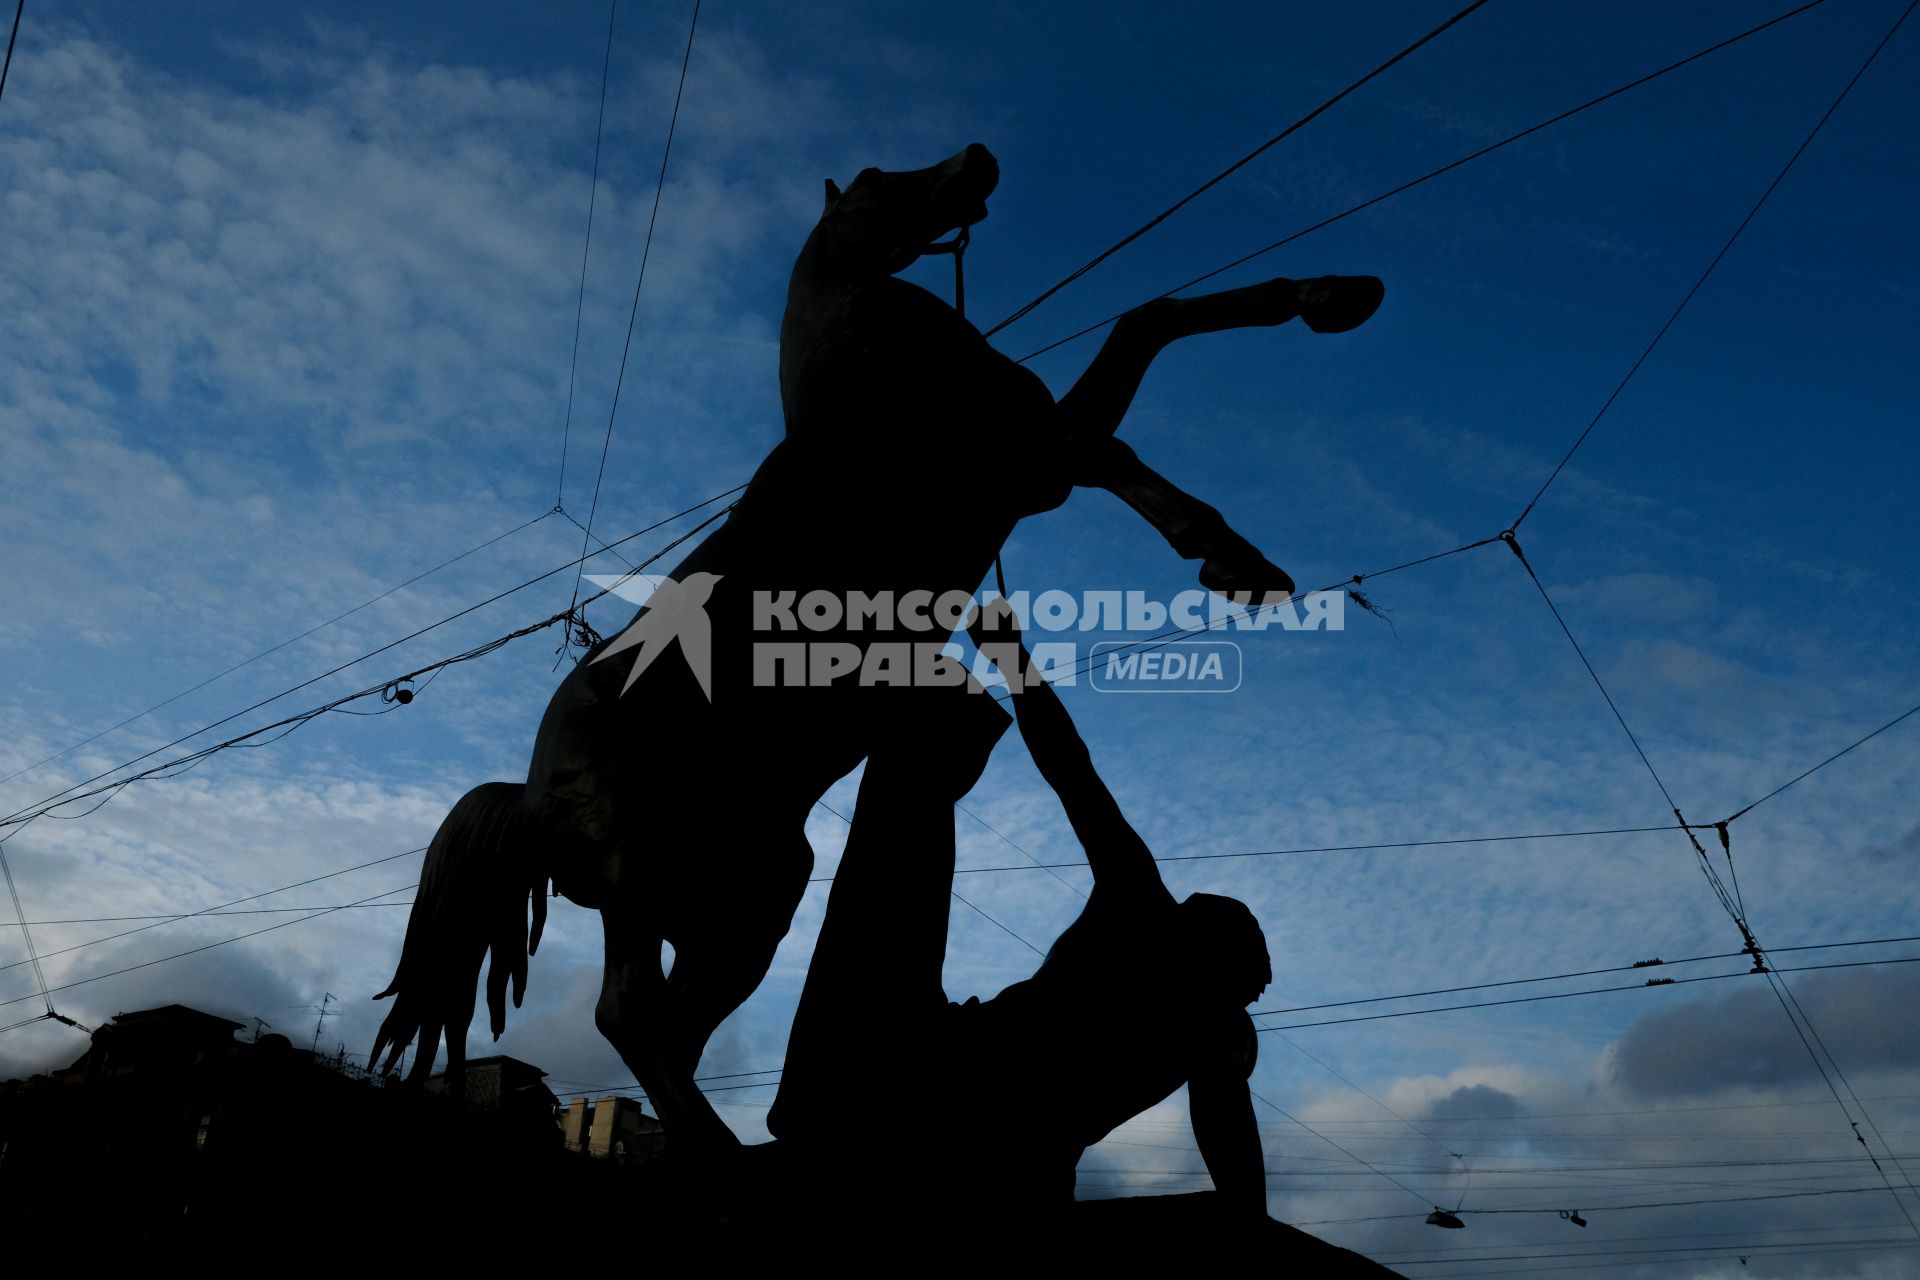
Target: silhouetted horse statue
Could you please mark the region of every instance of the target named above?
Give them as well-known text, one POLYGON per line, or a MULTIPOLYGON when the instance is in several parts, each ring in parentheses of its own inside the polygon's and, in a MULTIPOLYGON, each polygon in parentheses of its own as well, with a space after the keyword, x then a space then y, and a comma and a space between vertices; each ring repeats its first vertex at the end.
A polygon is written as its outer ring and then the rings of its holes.
MULTIPOLYGON (((825 211, 795 262, 781 334, 780 385, 787 429, 728 518, 669 574, 678 614, 702 617, 707 662, 655 660, 673 637, 659 633, 647 653, 645 608, 627 637, 601 642, 561 682, 541 723, 526 782, 477 786, 458 802, 431 842, 373 1060, 421 1040, 412 1076, 430 1072, 442 1030, 457 1079, 482 962, 493 952, 486 987, 495 1037, 503 1028, 509 979, 517 1005, 544 920, 546 886, 603 914, 606 974, 595 1017, 680 1143, 697 1146, 734 1140, 691 1080, 708 1037, 764 978, 814 864, 803 826, 812 803, 867 755, 879 701, 899 692, 842 681, 798 688, 756 680, 755 629, 754 600, 832 593, 974 592, 1018 519, 1059 506, 1075 485, 1106 487, 1151 521, 1212 589, 1264 598, 1294 585, 1215 512, 1148 469, 1113 436, 1153 356, 1176 338, 1230 327, 1279 324, 1297 316, 1319 331, 1350 329, 1371 315, 1383 291, 1371 277, 1280 280, 1212 295, 1152 302, 1122 317, 1088 370, 1057 404, 1039 378, 990 347, 973 325, 935 295, 893 277, 947 233, 982 220, 999 172, 992 154, 979 144, 929 169, 862 173, 843 191, 827 181, 825 211), (642 639, 637 665, 599 659, 642 639), (662 970, 662 942, 675 949, 670 973, 662 970)), ((810 642, 879 643, 930 639, 894 624, 800 633, 810 642)))

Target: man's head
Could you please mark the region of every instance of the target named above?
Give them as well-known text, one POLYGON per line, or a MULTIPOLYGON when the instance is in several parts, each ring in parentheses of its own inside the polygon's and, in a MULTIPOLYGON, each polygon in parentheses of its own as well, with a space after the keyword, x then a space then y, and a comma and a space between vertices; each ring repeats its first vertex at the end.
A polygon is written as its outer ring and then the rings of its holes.
POLYGON ((1264 934, 1252 912, 1237 899, 1196 892, 1177 904, 1176 918, 1180 951, 1189 960, 1196 980, 1210 991, 1217 991, 1237 1005, 1247 1005, 1256 1000, 1272 980, 1271 963, 1264 934))

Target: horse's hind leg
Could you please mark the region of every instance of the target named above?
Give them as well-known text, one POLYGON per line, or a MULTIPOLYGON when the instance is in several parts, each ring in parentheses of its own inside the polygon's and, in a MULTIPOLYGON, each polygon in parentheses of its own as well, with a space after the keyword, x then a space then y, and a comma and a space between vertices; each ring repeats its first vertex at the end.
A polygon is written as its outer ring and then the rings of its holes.
POLYGON ((631 911, 609 906, 602 913, 606 942, 606 961, 602 990, 595 1012, 597 1028, 613 1045, 647 1095, 675 1142, 697 1150, 710 1150, 736 1143, 735 1137, 692 1082, 692 1069, 675 1034, 667 985, 660 963, 663 938, 658 928, 631 911))
POLYGON ((739 847, 754 849, 751 896, 718 888, 703 895, 709 911, 688 912, 668 938, 676 952, 667 984, 674 1049, 683 1056, 676 1064, 691 1076, 709 1039, 727 1017, 753 994, 767 973, 806 887, 814 856, 802 830, 773 832, 758 826, 754 831, 738 833, 739 847))
POLYGON ((613 906, 602 909, 606 938, 606 969, 595 1021, 644 1088, 677 1145, 707 1152, 737 1145, 737 1139, 693 1083, 693 1073, 713 1032, 759 986, 790 923, 812 867, 812 849, 798 830, 781 839, 758 829, 736 834, 735 847, 757 851, 744 879, 730 871, 701 888, 678 885, 670 937, 640 911, 613 906), (675 951, 671 977, 663 975, 660 962, 662 940, 671 940, 675 951))
POLYGON ((1084 442, 1112 434, 1118 428, 1152 360, 1171 343, 1185 337, 1236 328, 1274 326, 1301 316, 1315 331, 1336 332, 1356 327, 1371 315, 1384 293, 1379 281, 1371 277, 1326 277, 1308 282, 1282 278, 1256 285, 1188 298, 1162 298, 1129 311, 1118 320, 1093 362, 1057 405, 1058 428, 1072 440, 1084 442))

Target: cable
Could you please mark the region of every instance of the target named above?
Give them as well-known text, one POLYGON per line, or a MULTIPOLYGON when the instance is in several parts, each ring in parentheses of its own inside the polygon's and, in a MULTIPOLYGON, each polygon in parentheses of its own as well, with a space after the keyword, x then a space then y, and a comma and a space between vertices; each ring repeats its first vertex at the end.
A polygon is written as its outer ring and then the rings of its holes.
MULTIPOLYGON (((201 916, 229 916, 255 914, 276 914, 299 913, 331 909, 343 909, 357 904, 307 904, 298 906, 268 908, 220 909, 208 909, 191 913, 157 913, 104 917, 69 918, 27 922, 36 927, 47 925, 67 925, 83 923, 115 923, 137 921, 158 921, 170 923, 201 916)), ((357 905, 374 908, 412 905, 411 901, 392 903, 385 902, 357 905)), ((19 927, 12 923, 0 923, 0 927, 19 927)), ((47 952, 48 956, 59 953, 47 952)))
MULTIPOLYGON (((520 638, 560 623, 573 623, 577 616, 573 609, 527 625, 485 643, 402 674, 383 684, 369 687, 157 765, 115 781, 41 805, 29 814, 25 809, 0 821, 0 826, 14 825, 17 830, 58 808, 95 795, 104 796, 93 808, 76 815, 54 815, 62 820, 73 820, 91 815, 131 783, 154 777, 171 777, 188 770, 221 751, 237 747, 261 747, 281 740, 308 722, 353 701, 377 695, 386 697, 393 689, 424 675, 487 655, 520 638), (246 741, 277 729, 283 732, 259 742, 246 741)), ((652 563, 731 512, 735 504, 731 504, 660 549, 639 567, 652 563)), ((582 602, 591 603, 614 590, 611 585, 582 602)))
MULTIPOLYGON (((48 988, 48 992, 59 992, 195 955, 219 947, 305 922, 342 909, 347 906, 361 905, 403 891, 413 886, 402 886, 338 907, 328 908, 293 920, 280 922, 256 930, 177 953, 48 988)), ((30 995, 0 1001, 0 1008, 36 997, 30 995)))
MULTIPOLYGON (((1502 537, 1520 562, 1595 685, 1602 695, 1609 709, 1629 739, 1636 753, 1667 803, 1669 809, 1677 811, 1677 805, 1610 693, 1534 570, 1517 540, 1510 531, 1502 537)), ((1723 903, 1731 911, 1734 905, 1722 890, 1723 903)))
MULTIPOLYGON (((1204 282, 1451 171, 1726 48, 1822 4, 1826 0, 1813 0, 1789 11, 1482 148, 1242 256, 1156 295, 1150 302, 1170 296, 1204 282)), ((1123 313, 1117 313, 1024 355, 1017 362, 1022 364, 1117 321, 1123 313)))
MULTIPOLYGON (((1789 1019, 1820 1076, 1849 1124, 1855 1139, 1865 1153, 1896 1203, 1916 1239, 1920 1241, 1920 1223, 1916 1222, 1911 1212, 1900 1198, 1891 1178, 1860 1132, 1859 1123, 1853 1119, 1852 1114, 1809 1039, 1819 1040, 1817 1030, 1795 1000, 1789 1004, 1788 993, 1783 993, 1785 983, 1778 973, 1769 970, 1764 973, 1771 990, 1789 1019)), ((1827 1058, 1844 1085, 1845 1080, 1838 1063, 1828 1051, 1827 1058)), ((1880 1135, 1877 1126, 1872 1127, 1891 1157, 1891 1148, 1880 1135)), ((1914 1189, 1909 1178, 1906 1183, 1911 1193, 1914 1189)), ((1847 1093, 1852 1094, 1851 1086, 1847 1084, 1847 1093)), ((1905 1169, 1901 1167, 1902 1177, 1906 1178, 1905 1169)), ((1820 1049, 1825 1053, 1825 1046, 1823 1042, 1820 1049)))
POLYGON ((1463 9, 1270 138, 1049 288, 985 332, 983 337, 989 337, 1024 317, 1067 286, 1088 273, 1114 254, 1152 230, 1174 213, 1280 142, 1308 124, 1342 100, 1440 35, 1484 5, 1488 0, 1474 0, 1463 9))
MULTIPOLYGON (((1274 1016, 1406 999, 1443 995, 1631 971, 1647 971, 1679 965, 1741 957, 1745 952, 1711 954, 1680 959, 1643 961, 1628 965, 1597 968, 1529 978, 1506 980, 1452 987, 1264 1010, 1249 1010, 1249 1016, 1274 1016)), ((1920 934, 1890 938, 1857 940, 1822 944, 1809 944, 1774 949, 1780 953, 1813 950, 1846 948, 1920 941, 1920 934)))
MULTIPOLYGON (((1502 537, 1520 561, 1662 793, 1698 857, 1701 870, 1744 939, 1755 970, 1763 974, 1818 1072, 1914 1234, 1920 1239, 1920 1228, 1864 1137, 1813 1042, 1819 1034, 1797 1003, 1790 1003, 1782 982, 1769 969, 1761 947, 1749 926, 1737 895, 1730 895, 1700 843, 1592 665, 1525 556, 1514 534, 1520 526, 1753 220, 1920 2, 1913 0, 1901 12, 1755 202, 1606 400, 1502 537)), ((1731 845, 1726 846, 1731 874, 1731 845)), ((1719 828, 1724 843, 1727 831, 1724 825, 1719 828)), ((1840 1065, 1828 1055, 1837 1074, 1840 1065)))
POLYGON ((16 42, 25 0, 17 0, 15 17, 11 27, 4 63, 0 63, 0 95, 4 95, 4 90, 16 42))
MULTIPOLYGON (((395 640, 381 646, 220 719, 195 729, 171 741, 55 793, 34 804, 0 818, 0 826, 24 826, 23 816, 32 813, 35 818, 55 806, 83 797, 69 794, 191 739, 358 664, 545 580, 579 564, 580 560, 570 560, 545 572, 395 640)), ((607 545, 611 547, 620 546, 744 489, 742 483, 607 545)), ((447 661, 459 661, 499 646, 514 638, 548 626, 568 615, 555 616, 447 661)), ((251 737, 297 720, 302 720, 353 698, 365 697, 388 686, 380 685, 335 701, 302 716, 279 721, 242 737, 251 737)), ((712 522, 717 516, 704 521, 689 533, 669 544, 660 554, 677 546, 712 522)), ((418 676, 445 663, 424 667, 413 673, 418 676)), ((156 770, 175 767, 183 761, 174 761, 166 765, 156 766, 156 770)), ((215 749, 211 748, 182 759, 192 759, 215 749)), ((597 599, 608 592, 602 591, 589 599, 597 599)), ((98 794, 98 790, 84 794, 98 794)))
MULTIPOLYGON (((1255 1028, 1257 1032, 1282 1031, 1302 1028, 1381 1020, 1434 1013, 1529 1003, 1622 991, 1634 991, 1732 978, 1753 976, 1750 971, 1670 979, 1656 984, 1627 984, 1574 991, 1364 1015, 1255 1028)), ((1885 964, 1920 963, 1920 956, 1790 967, 1776 972, 1796 972, 1876 966, 1885 964)))
MULTIPOLYGON (((1895 1164, 1909 1193, 1920 1195, 1901 1159, 1881 1132, 1834 1056, 1801 1006, 1797 997, 1785 980, 1775 975, 1774 986, 1783 1003, 1791 1005, 1792 1011, 1797 1014, 1821 1052, 1825 1056, 1853 1104, 1895 1164)), ((1855 1125, 1854 1136, 1879 1170, 1879 1163, 1855 1125)), ((1911 1216, 1907 1214, 1909 1226, 1914 1226, 1911 1216)), ((1914 1233, 1920 1236, 1920 1227, 1914 1233)))
MULTIPOLYGON (((1047 953, 972 902, 950 888, 950 896, 1045 960, 1047 953)), ((815 800, 816 805, 839 819, 851 829, 852 822, 837 810, 826 804, 824 800, 815 800)), ((831 882, 833 877, 811 878, 808 883, 831 882)), ((1035 862, 1036 868, 1042 865, 1035 862)))
POLYGON ((589 203, 576 304, 576 320, 570 359, 567 399, 563 428, 563 438, 554 510, 563 511, 564 485, 576 381, 578 357, 584 307, 584 295, 597 195, 597 178, 601 152, 605 109, 617 0, 610 0, 596 127, 589 203))
POLYGON ((560 509, 559 514, 576 528, 582 531, 592 543, 598 544, 601 552, 611 555, 631 572, 636 567, 615 551, 602 539, 592 534, 590 530, 568 512, 560 509))
POLYGON ((40 995, 46 1004, 45 1017, 54 1017, 54 1008, 36 949, 5 850, 5 840, 0 840, 0 873, 4 873, 4 878, 29 956, 27 963, 31 964, 40 995))
MULTIPOLYGON (((1289 1037, 1281 1034, 1280 1039, 1378 1107, 1414 1133, 1460 1163, 1463 1169, 1468 1169, 1469 1179, 1473 1171, 1468 1167, 1464 1156, 1445 1145, 1329 1064, 1303 1047, 1289 1037)), ((1466 1197, 1464 1189, 1455 1209, 1456 1213, 1466 1197)))
POLYGON ((702 1, 695 0, 683 61, 662 156, 651 212, 645 236, 623 349, 614 389, 579 561, 568 613, 579 607, 579 587, 586 560, 614 424, 616 418, 637 317, 637 312, 663 192, 702 1))
POLYGON ((1920 705, 1916 705, 1838 751, 1736 812, 1724 821, 1730 823, 1815 773, 1920 711, 1920 705))
MULTIPOLYGON (((1090 655, 1055 673, 1049 670, 1039 677, 1048 683, 1090 670, 1099 657, 1110 658, 1131 651, 1150 652, 1187 636, 1207 633, 1239 620, 1250 618, 1268 606, 1247 604, 1238 606, 1197 626, 1175 627, 1145 638, 1116 645, 1098 656, 1090 655)), ((1364 574, 1355 574, 1340 582, 1305 594, 1312 595, 1344 590, 1370 613, 1376 611, 1371 602, 1360 596, 1357 589, 1367 581, 1496 543, 1502 540, 1501 535, 1494 535, 1364 574)), ((996 700, 1004 703, 1012 694, 995 693, 996 700)))
MULTIPOLYGON (((1891 1224, 1848 1224, 1835 1226, 1807 1227, 1783 1227, 1715 1232, 1676 1232, 1610 1237, 1608 1242, 1618 1244, 1667 1239, 1697 1240, 1732 1236, 1802 1235, 1857 1230, 1891 1224)), ((1563 1239, 1518 1241, 1496 1247, 1509 1248, 1565 1248, 1571 1246, 1563 1239)), ((1451 1247, 1435 1247, 1430 1252, 1456 1254, 1487 1247, 1484 1243, 1451 1247)), ((1751 1247, 1775 1248, 1792 1247, 1807 1244, 1845 1244, 1849 1242, 1823 1242, 1795 1241, 1785 1245, 1764 1245, 1751 1247)), ((1547 1253, 1541 1257, 1568 1256, 1547 1253)), ((1409 1264, 1416 1260, 1400 1259, 1409 1264)))
POLYGON ((1432 1205, 1433 1201, 1417 1192, 1396 1177, 1352 1152, 1334 1140, 1295 1117, 1248 1085, 1249 1095, 1352 1160, 1406 1192, 1424 1205, 1432 1205))
MULTIPOLYGON (((128 917, 120 919, 152 919, 156 922, 45 953, 50 956, 68 953, 156 928, 201 916, 220 914, 246 914, 227 910, 262 898, 425 852, 427 846, 416 848, 251 895, 201 910, 158 917, 128 917)), ((309 908, 278 908, 274 911, 297 910, 332 911, 360 905, 390 905, 386 904, 339 904, 341 905, 309 908)), ((89 919, 33 922, 52 925, 95 922, 89 919)), ((0 966, 0 972, 16 967, 21 961, 0 966)), ((104 918, 99 922, 107 922, 115 918, 104 918)))
MULTIPOLYGON (((1589 1207, 1594 1210, 1621 1211, 1678 1207, 1703 1204, 1718 1204, 1869 1193, 1876 1193, 1882 1190, 1878 1185, 1866 1187, 1763 1194, 1759 1195, 1641 1203, 1613 1204, 1596 1204, 1589 1207)), ((1351 1218, 1302 1221, 1292 1224, 1297 1226, 1349 1224, 1375 1221, 1406 1220, 1411 1214, 1387 1214, 1351 1218)), ((1556 1207, 1539 1206, 1466 1210, 1463 1214, 1485 1215, 1525 1213, 1551 1213, 1559 1211, 1556 1207)))
POLYGON ((1630 368, 1509 528, 1510 533, 1518 528, 1611 407, 1702 287, 1838 108, 1916 7, 1910 3, 1893 24, 1819 119, 1709 263, 1630 368))
MULTIPOLYGON (((1622 835, 1679 830, 1678 825, 1670 825, 1438 839, 1335 846, 1323 846, 1179 855, 1153 855, 1155 863, 1166 863, 1336 852, 1350 852, 1581 837, 1622 835)), ((955 874, 978 874, 1012 872, 1036 869, 1048 870, 1087 867, 1087 860, 1063 862, 957 868, 955 874)), ((832 877, 814 877, 809 883, 831 882, 832 877)))
MULTIPOLYGON (((1521 1254, 1489 1254, 1455 1257, 1442 1256, 1427 1258, 1395 1258, 1393 1266, 1461 1263, 1508 1262, 1588 1257, 1638 1257, 1649 1254, 1750 1253, 1763 1257, 1780 1256, 1766 1251, 1787 1247, 1762 1243, 1744 1243, 1682 1247, 1678 1246, 1646 1249, 1610 1249, 1521 1254)), ((1827 1242, 1830 1247, 1817 1250, 1822 1253, 1874 1248, 1903 1242, 1893 1238, 1868 1239, 1827 1242)), ((1684 1261, 1675 1259, 1648 1259, 1648 1261, 1684 1261)))
POLYGON ((310 636, 465 558, 529 528, 555 513, 548 511, 474 546, 288 639, 271 646, 151 706, 0 779, 2 784, 40 767, 210 685, 240 669, 310 636))
MULTIPOLYGON (((1552 1113, 1531 1112, 1520 1116, 1498 1115, 1472 1115, 1429 1118, 1429 1123, 1473 1123, 1487 1121, 1554 1119, 1578 1117, 1610 1117, 1626 1115, 1653 1115, 1658 1114, 1776 1109, 1827 1105, 1827 1100, 1822 1098, 1796 1101, 1732 1104, 1696 1105, 1672 1107, 1571 1111, 1552 1113)), ((1915 1094, 1875 1095, 1870 1101, 1911 1101, 1920 1096, 1915 1094)))
MULTIPOLYGON (((1835 1244, 1830 1246, 1771 1252, 1754 1255, 1767 1258, 1820 1255, 1847 1252, 1887 1252, 1914 1247, 1910 1245, 1835 1244)), ((1573 1263, 1562 1266, 1534 1266, 1525 1269, 1491 1273, 1496 1274, 1536 1274, 1542 1272, 1613 1267, 1618 1264, 1602 1262, 1598 1263, 1573 1263)), ((1638 1267, 1697 1261, 1693 1259, 1675 1258, 1653 1258, 1634 1264, 1638 1267)), ((1435 1274, 1462 1276, 1487 1273, 1452 1272, 1435 1274)))
POLYGON ((0 1034, 25 1027, 33 1024, 50 1020, 57 1020, 52 1012, 47 1012, 13 1023, 0 1026, 0 1034))
MULTIPOLYGON (((1727 913, 1740 932, 1745 944, 1743 953, 1752 956, 1753 966, 1751 971, 1759 973, 1767 978, 1768 984, 1814 1065, 1822 1081, 1831 1093, 1834 1101, 1841 1109, 1855 1137, 1871 1159, 1876 1171, 1881 1177, 1887 1190, 1906 1219, 1916 1238, 1920 1238, 1920 1222, 1916 1222, 1906 1204, 1901 1200, 1892 1180, 1860 1133, 1859 1127, 1828 1070, 1814 1046, 1813 1040, 1819 1039, 1817 1031, 1805 1013, 1796 1002, 1789 1004, 1788 995, 1782 992, 1784 983, 1767 963, 1764 952, 1748 924, 1744 912, 1735 897, 1729 895, 1725 885, 1720 879, 1703 847, 1695 835, 1693 826, 1687 823, 1632 730, 1625 720, 1610 694, 1536 574, 1511 529, 1502 536, 1517 557, 1585 667, 1593 682, 1599 690, 1651 776, 1667 802, 1698 858, 1700 868, 1727 913)), ((1920 5, 1920 0, 1915 0, 1895 23, 1894 31, 1916 5, 1920 5)), ((1832 1063, 1835 1073, 1844 1077, 1837 1062, 1828 1053, 1828 1061, 1832 1063)), ((1879 1133, 1865 1109, 1860 1109, 1878 1138, 1879 1133)), ((1910 1190, 1913 1190, 1911 1179, 1907 1177, 1904 1166, 1898 1166, 1910 1190)), ((1724 824, 1718 827, 1724 844, 1727 839, 1726 828, 1724 824)), ((1733 866, 1730 844, 1726 844, 1729 869, 1733 866)), ((1884 46, 1887 40, 1883 38, 1880 46, 1876 47, 1875 54, 1884 46)), ((1683 979, 1678 981, 1696 981, 1705 979, 1683 979)), ((1848 1093, 1853 1092, 1848 1085, 1848 1093)), ((1889 30, 1888 39, 1893 33, 1889 30)), ((1859 78, 1856 72, 1855 81, 1859 78)), ((1801 150, 1805 149, 1804 141, 1801 150)), ((1886 1145, 1883 1137, 1882 1144, 1886 1145)))
POLYGON ((1029 852, 1005 835, 963 804, 956 802, 956 808, 1024 857, 1037 869, 1046 870, 1050 876, 1077 896, 1086 899, 1087 895, 1052 868, 1043 864, 1029 852))
POLYGON ((1511 528, 1501 536, 1520 563, 1572 647, 1669 807, 1698 857, 1700 869, 1724 909, 1739 929, 1748 946, 1755 949, 1755 961, 1759 963, 1758 946, 1738 905, 1720 878, 1705 850, 1696 838, 1662 779, 1607 688, 1537 575, 1511 528))

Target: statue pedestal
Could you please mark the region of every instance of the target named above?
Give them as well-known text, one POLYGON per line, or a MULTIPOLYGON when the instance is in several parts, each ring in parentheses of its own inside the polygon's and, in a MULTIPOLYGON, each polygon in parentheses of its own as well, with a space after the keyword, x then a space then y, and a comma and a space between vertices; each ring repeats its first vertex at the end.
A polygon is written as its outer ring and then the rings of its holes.
POLYGON ((1002 1265, 1016 1256, 1024 1265, 1113 1266, 1128 1274, 1159 1270, 1178 1275, 1209 1274, 1240 1260, 1331 1280, 1379 1280, 1399 1274, 1275 1220, 1226 1214, 1213 1192, 1075 1201, 1052 1210, 1003 1214, 941 1194, 942 1152, 932 1150, 893 1169, 868 1165, 855 1175, 834 1175, 775 1142, 734 1151, 721 1165, 703 1168, 668 1157, 637 1167, 591 1169, 591 1208, 575 1221, 600 1221, 624 1234, 639 1229, 647 1252, 684 1262, 773 1262, 803 1258, 942 1271, 1002 1265))

